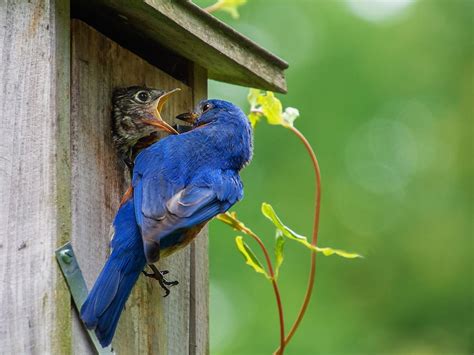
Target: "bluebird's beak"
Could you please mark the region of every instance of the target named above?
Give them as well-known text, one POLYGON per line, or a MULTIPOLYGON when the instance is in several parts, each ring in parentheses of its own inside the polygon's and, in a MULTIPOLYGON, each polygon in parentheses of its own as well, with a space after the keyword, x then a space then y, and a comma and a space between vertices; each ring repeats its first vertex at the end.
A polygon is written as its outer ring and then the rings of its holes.
POLYGON ((172 95, 182 89, 177 88, 166 92, 162 95, 154 102, 156 102, 155 115, 156 119, 152 120, 145 120, 144 123, 155 127, 159 130, 162 130, 172 134, 179 134, 174 128, 164 121, 161 116, 161 112, 165 104, 171 95, 172 95))
POLYGON ((193 124, 195 121, 199 116, 197 113, 193 112, 185 112, 187 113, 183 113, 177 116, 176 115, 176 119, 182 120, 182 121, 193 124))

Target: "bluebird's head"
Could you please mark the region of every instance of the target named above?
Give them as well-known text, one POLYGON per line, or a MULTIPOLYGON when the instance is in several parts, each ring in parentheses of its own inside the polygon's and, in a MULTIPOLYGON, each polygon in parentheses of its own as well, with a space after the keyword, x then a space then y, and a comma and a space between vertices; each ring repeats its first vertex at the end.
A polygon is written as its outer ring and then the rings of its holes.
POLYGON ((196 107, 194 111, 180 114, 176 118, 192 124, 192 130, 190 133, 199 131, 208 136, 209 143, 214 145, 222 154, 227 155, 231 162, 235 162, 234 166, 239 169, 248 163, 252 156, 252 131, 250 123, 247 117, 239 107, 227 101, 214 99, 201 101, 196 107))
POLYGON ((203 100, 198 104, 193 112, 189 112, 178 115, 176 118, 192 124, 192 128, 198 128, 207 125, 221 125, 219 124, 237 125, 245 127, 250 127, 249 121, 240 108, 228 101, 213 99, 208 100, 203 100))

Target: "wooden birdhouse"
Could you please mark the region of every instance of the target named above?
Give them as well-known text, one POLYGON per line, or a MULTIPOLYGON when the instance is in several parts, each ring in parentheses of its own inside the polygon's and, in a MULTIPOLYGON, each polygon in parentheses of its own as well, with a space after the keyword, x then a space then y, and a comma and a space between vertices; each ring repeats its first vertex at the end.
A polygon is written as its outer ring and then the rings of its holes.
MULTIPOLYGON (((127 184, 128 176, 114 149, 111 133, 111 96, 114 88, 135 85, 144 85, 166 89, 181 88, 181 92, 169 100, 162 116, 167 119, 188 110, 207 95, 207 78, 234 84, 282 92, 286 91, 284 74, 287 64, 207 13, 191 2, 182 0, 13 0, 0 2, 0 108, 2 138, 0 144, 0 352, 11 354, 86 354, 96 352, 95 348, 78 316, 67 284, 55 256, 55 250, 70 241, 80 268, 71 270, 72 282, 80 282, 81 272, 87 286, 91 287, 109 253, 109 228, 127 184)), ((160 262, 161 267, 169 270, 180 283, 166 299, 156 281, 141 277, 128 300, 113 342, 113 350, 119 354, 207 354, 209 349, 208 318, 208 271, 207 236, 201 235, 191 246, 160 262)))

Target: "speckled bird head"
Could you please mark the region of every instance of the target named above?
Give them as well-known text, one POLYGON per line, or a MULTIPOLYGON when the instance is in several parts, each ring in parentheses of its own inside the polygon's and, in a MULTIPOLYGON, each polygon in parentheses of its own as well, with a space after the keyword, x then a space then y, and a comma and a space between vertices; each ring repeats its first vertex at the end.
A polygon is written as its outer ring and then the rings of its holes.
POLYGON ((161 116, 161 112, 168 98, 180 89, 168 91, 158 89, 139 86, 131 86, 133 87, 119 88, 114 91, 112 100, 113 106, 113 135, 116 146, 123 160, 130 166, 133 159, 133 151, 135 146, 139 141, 148 137, 157 139, 157 131, 163 131, 174 134, 178 134, 170 125, 163 121, 161 116))

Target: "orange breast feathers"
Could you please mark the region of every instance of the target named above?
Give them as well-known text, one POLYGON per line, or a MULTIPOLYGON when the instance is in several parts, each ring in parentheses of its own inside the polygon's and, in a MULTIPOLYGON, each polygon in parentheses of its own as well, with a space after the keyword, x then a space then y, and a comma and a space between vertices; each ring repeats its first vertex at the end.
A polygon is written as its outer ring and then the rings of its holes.
POLYGON ((202 223, 197 225, 187 230, 181 238, 180 237, 181 240, 173 246, 160 250, 160 257, 165 257, 170 255, 177 251, 181 250, 183 248, 189 244, 199 233, 205 225, 208 222, 204 222, 202 223))
POLYGON ((132 197, 133 197, 133 187, 131 184, 128 189, 126 191, 121 200, 120 204, 119 208, 120 207, 125 203, 132 197))

